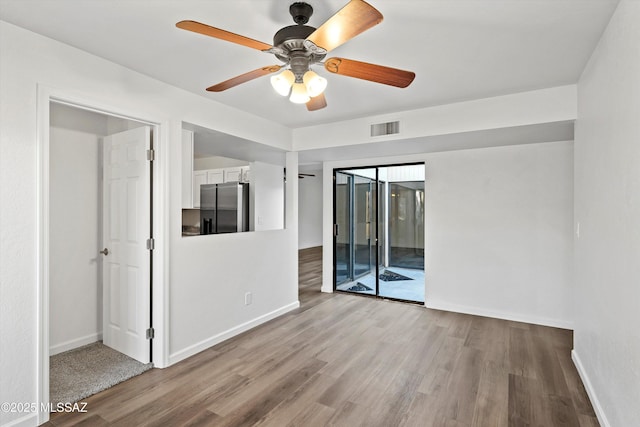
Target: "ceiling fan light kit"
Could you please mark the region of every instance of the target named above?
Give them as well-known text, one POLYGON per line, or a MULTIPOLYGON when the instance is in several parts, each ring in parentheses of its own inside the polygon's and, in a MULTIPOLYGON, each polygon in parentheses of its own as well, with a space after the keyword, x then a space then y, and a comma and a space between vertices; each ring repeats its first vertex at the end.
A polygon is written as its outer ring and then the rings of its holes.
POLYGON ((309 70, 304 74, 303 78, 303 82, 305 86, 310 97, 314 97, 319 95, 324 92, 327 86, 327 80, 317 74, 313 71, 309 70))
POLYGON ((292 85, 291 92, 290 101, 294 103, 301 104, 306 104, 311 98, 307 92, 307 90, 303 83, 295 83, 292 85))
POLYGON ((328 52, 382 21, 382 14, 363 0, 352 0, 318 28, 305 25, 313 13, 313 8, 305 2, 296 2, 290 5, 289 11, 296 25, 286 26, 275 33, 273 47, 265 43, 194 21, 180 21, 175 25, 179 28, 235 43, 275 55, 284 65, 262 67, 207 88, 208 91, 219 92, 268 74, 274 73, 285 67, 283 72, 270 78, 272 86, 277 93, 283 96, 289 96, 289 100, 294 103, 305 103, 310 112, 326 107, 324 92, 328 84, 327 80, 309 68, 314 64, 322 64, 327 72, 402 88, 407 87, 416 76, 413 72, 342 58, 330 58, 323 62, 328 52))
POLYGON ((288 96, 291 90, 291 87, 295 81, 295 76, 292 71, 288 69, 277 75, 271 77, 271 83, 276 92, 282 96, 288 96))

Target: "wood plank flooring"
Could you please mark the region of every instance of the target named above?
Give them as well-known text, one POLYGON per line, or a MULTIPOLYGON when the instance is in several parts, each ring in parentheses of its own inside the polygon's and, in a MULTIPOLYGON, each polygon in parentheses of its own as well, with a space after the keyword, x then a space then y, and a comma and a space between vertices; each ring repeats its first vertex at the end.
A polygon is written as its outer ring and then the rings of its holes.
POLYGON ((323 426, 505 426, 598 426, 597 420, 570 357, 572 333, 566 330, 426 309, 420 306, 349 295, 320 293, 321 269, 321 251, 317 248, 300 251, 300 309, 269 322, 166 369, 155 369, 86 399, 88 414, 52 414, 49 426, 323 426))

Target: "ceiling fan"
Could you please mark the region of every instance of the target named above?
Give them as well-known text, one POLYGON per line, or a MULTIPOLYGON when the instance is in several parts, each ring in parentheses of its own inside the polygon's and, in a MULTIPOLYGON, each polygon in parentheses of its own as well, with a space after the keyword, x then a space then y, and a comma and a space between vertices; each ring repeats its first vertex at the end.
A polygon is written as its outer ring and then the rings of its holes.
POLYGON ((402 88, 407 87, 415 77, 415 73, 389 67, 337 57, 325 59, 327 53, 382 21, 383 17, 381 13, 363 0, 352 0, 318 28, 305 25, 314 11, 312 6, 304 2, 296 2, 290 5, 289 11, 296 25, 286 26, 275 33, 272 45, 191 20, 180 21, 175 25, 179 28, 235 43, 275 55, 284 64, 263 67, 232 78, 207 88, 207 91, 220 92, 249 81, 285 69, 282 73, 271 77, 271 84, 279 94, 290 97, 290 101, 296 103, 305 103, 310 112, 326 107, 327 103, 323 93, 328 81, 311 70, 312 65, 323 64, 327 72, 402 88))

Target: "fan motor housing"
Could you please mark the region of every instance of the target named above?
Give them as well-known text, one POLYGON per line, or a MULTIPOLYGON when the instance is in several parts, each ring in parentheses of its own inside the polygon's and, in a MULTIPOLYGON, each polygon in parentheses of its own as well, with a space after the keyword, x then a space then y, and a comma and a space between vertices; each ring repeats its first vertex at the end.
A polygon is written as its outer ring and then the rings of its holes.
POLYGON ((274 53, 277 58, 285 62, 289 62, 293 56, 299 57, 303 56, 307 58, 307 63, 313 63, 320 62, 326 55, 326 51, 316 46, 311 42, 305 39, 316 30, 314 27, 303 25, 293 25, 280 29, 274 36, 274 41, 273 46, 280 50, 274 53))
POLYGON ((288 26, 281 29, 274 35, 273 42, 273 46, 279 46, 287 41, 292 40, 304 40, 316 30, 316 28, 310 26, 304 25, 291 25, 293 26, 288 26))

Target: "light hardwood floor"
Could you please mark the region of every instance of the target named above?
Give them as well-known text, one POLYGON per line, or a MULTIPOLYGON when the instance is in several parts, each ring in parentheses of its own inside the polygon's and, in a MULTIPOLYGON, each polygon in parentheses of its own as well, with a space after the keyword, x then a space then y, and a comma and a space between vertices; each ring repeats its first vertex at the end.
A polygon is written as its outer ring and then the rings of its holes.
POLYGON ((320 293, 321 253, 317 248, 300 252, 300 308, 166 369, 155 369, 86 399, 88 414, 53 414, 48 426, 143 426, 252 426, 447 426, 598 426, 597 420, 571 359, 572 331, 481 317, 432 310, 419 306, 350 295, 320 293))

